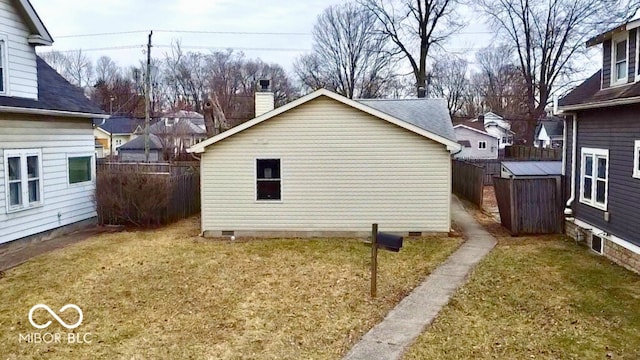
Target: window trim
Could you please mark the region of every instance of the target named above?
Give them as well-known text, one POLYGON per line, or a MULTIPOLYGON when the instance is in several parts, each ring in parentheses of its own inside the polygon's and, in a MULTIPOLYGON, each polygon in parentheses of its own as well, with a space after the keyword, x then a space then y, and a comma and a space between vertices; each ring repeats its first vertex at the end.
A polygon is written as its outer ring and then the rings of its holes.
POLYGON ((635 51, 636 49, 635 58, 635 68, 634 81, 637 81, 636 82, 640 80, 640 58, 639 60, 640 52, 640 47, 639 49, 640 43, 640 31, 636 31, 636 46, 635 51))
POLYGON ((283 171, 283 161, 282 157, 274 156, 265 156, 263 157, 258 157, 254 159, 254 168, 253 172, 254 176, 254 201, 257 203, 282 203, 284 198, 283 189, 283 180, 284 176, 283 171), (280 183, 280 199, 258 199, 258 162, 260 160, 278 160, 280 167, 280 176, 278 180, 280 183))
POLYGON ((611 40, 611 68, 610 85, 613 86, 623 85, 627 83, 629 78, 629 73, 628 69, 629 65, 629 32, 625 32, 620 34, 613 36, 611 40), (625 77, 617 80, 616 61, 616 44, 624 40, 626 43, 626 56, 625 60, 626 64, 625 77))
POLYGON ((585 147, 581 148, 580 171, 580 202, 586 205, 602 210, 607 211, 608 203, 609 168, 610 162, 609 151, 608 149, 588 148, 585 147), (597 157, 602 157, 606 158, 605 181, 604 203, 600 203, 596 201, 597 185, 597 157), (584 198, 585 163, 586 156, 592 155, 594 158, 592 166, 592 174, 588 175, 592 178, 591 195, 591 199, 584 198))
POLYGON ((487 150, 488 146, 488 142, 485 140, 479 140, 478 143, 478 149, 481 150, 487 150), (484 147, 481 147, 481 144, 484 144, 484 147))
POLYGON ((33 148, 31 149, 4 149, 4 161, 5 193, 6 213, 13 213, 35 208, 40 207, 44 205, 44 182, 43 169, 42 150, 33 148), (16 157, 20 158, 21 178, 20 177, 22 196, 22 203, 18 206, 10 206, 9 170, 8 159, 11 158, 16 157), (39 198, 37 202, 29 202, 28 197, 28 185, 29 181, 27 167, 27 158, 31 156, 38 156, 38 179, 39 185, 38 189, 39 193, 39 198), (23 196, 26 188, 27 196, 23 196), (23 172, 26 176, 23 178, 23 172))
POLYGON ((70 187, 86 186, 86 185, 95 183, 96 176, 95 167, 96 169, 95 162, 95 158, 94 154, 88 152, 84 153, 66 153, 66 168, 67 186, 70 187), (91 166, 91 180, 74 183, 70 183, 70 175, 69 170, 70 172, 69 159, 72 158, 82 158, 85 157, 90 157, 91 166))
POLYGON ((3 33, 0 36, 0 67, 3 69, 2 74, 2 79, 0 79, 0 85, 2 85, 0 89, 0 94, 4 95, 9 94, 8 67, 8 36, 3 33))
POLYGON ((635 140, 634 142, 633 169, 632 173, 632 177, 640 179, 640 140, 635 140))

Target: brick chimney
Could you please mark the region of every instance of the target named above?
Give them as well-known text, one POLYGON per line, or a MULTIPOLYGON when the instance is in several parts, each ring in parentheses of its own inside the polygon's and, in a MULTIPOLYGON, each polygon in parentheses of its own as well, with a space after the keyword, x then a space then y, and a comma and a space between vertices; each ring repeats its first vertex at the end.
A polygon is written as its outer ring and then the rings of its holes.
POLYGON ((270 80, 264 79, 258 81, 257 88, 255 94, 255 118, 274 109, 274 95, 271 89, 271 84, 270 80))
POLYGON ((478 122, 483 125, 484 125, 485 119, 484 114, 482 114, 478 116, 478 122))

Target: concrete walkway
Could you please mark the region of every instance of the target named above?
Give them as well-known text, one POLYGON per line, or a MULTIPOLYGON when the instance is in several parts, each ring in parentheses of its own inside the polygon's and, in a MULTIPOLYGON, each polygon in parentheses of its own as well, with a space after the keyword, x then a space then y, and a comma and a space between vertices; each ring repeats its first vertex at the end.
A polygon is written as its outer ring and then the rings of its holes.
POLYGON ((346 360, 399 359, 404 352, 434 319, 458 288, 465 283, 470 272, 492 249, 496 245, 496 240, 478 224, 472 216, 465 211, 460 201, 454 195, 451 209, 453 219, 462 229, 468 240, 442 264, 428 276, 426 280, 389 312, 383 321, 374 327, 359 340, 344 358, 346 360))

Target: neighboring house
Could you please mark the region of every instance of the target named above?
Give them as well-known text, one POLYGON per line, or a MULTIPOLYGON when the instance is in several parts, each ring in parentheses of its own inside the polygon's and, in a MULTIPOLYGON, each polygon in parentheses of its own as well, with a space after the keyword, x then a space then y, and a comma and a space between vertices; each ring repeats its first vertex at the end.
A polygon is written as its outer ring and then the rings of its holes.
POLYGON ((83 91, 70 84, 40 58, 36 56, 35 47, 39 45, 50 45, 53 40, 30 3, 26 0, 14 1, 0 0, 0 54, 0 243, 18 244, 13 240, 42 238, 92 222, 96 215, 94 198, 95 188, 95 145, 92 122, 94 118, 107 117, 83 95, 83 91))
POLYGON ((498 159, 498 145, 499 139, 485 131, 483 124, 476 121, 465 121, 465 122, 457 124, 453 127, 458 142, 462 147, 461 151, 455 154, 455 158, 464 159, 498 159))
POLYGON ((176 112, 164 115, 159 121, 150 126, 150 133, 159 137, 167 148, 167 153, 177 154, 186 152, 189 147, 207 138, 206 129, 203 115, 196 112, 182 110, 176 112))
POLYGON ((588 40, 587 46, 603 45, 603 68, 572 91, 559 101, 559 112, 567 116, 566 129, 565 161, 569 198, 565 212, 567 216, 567 234, 587 242, 592 249, 631 269, 640 272, 640 116, 640 72, 638 47, 640 20, 635 20, 588 40))
POLYGON ((546 148, 562 148, 563 144, 564 124, 564 120, 557 117, 548 117, 539 121, 535 130, 535 147, 546 148))
POLYGON ((138 136, 136 132, 140 132, 144 123, 144 119, 140 119, 127 117, 117 116, 99 120, 100 121, 95 121, 94 136, 98 142, 103 146, 103 156, 98 157, 114 156, 118 156, 118 148, 128 142, 134 139, 138 136))
POLYGON ((259 116, 191 147, 189 151, 201 157, 202 231, 205 236, 237 235, 276 236, 317 236, 329 234, 368 234, 372 223, 378 223, 381 231, 404 232, 448 232, 451 226, 450 206, 451 196, 451 153, 459 150, 445 101, 438 99, 373 100, 351 100, 323 88, 267 113, 256 112, 259 116))
POLYGON ((513 145, 515 133, 511 129, 510 123, 500 116, 492 112, 488 112, 483 115, 478 116, 478 118, 469 121, 482 124, 485 131, 498 139, 498 145, 500 150, 502 150, 507 146, 513 145))
MULTIPOLYGON (((119 157, 121 161, 130 162, 142 162, 146 161, 145 146, 145 135, 141 135, 119 147, 119 157)), ((164 148, 162 139, 154 134, 149 134, 149 156, 148 160, 151 162, 160 162, 164 161, 164 157, 163 152, 164 148)))

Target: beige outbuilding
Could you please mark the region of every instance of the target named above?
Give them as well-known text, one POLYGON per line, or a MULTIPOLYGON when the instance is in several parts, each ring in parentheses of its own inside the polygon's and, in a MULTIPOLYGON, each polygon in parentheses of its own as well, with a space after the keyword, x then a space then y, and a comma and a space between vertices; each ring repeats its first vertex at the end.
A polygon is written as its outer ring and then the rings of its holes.
MULTIPOLYGON (((451 153, 459 150, 445 101, 440 99, 352 100, 326 90, 318 90, 283 106, 266 112, 247 122, 193 146, 188 151, 201 156, 201 175, 202 231, 205 236, 306 236, 367 234, 373 223, 378 223, 381 230, 401 233, 414 232, 445 232, 450 231, 451 153)), ((259 97, 269 97, 263 93, 257 93, 259 97)))

